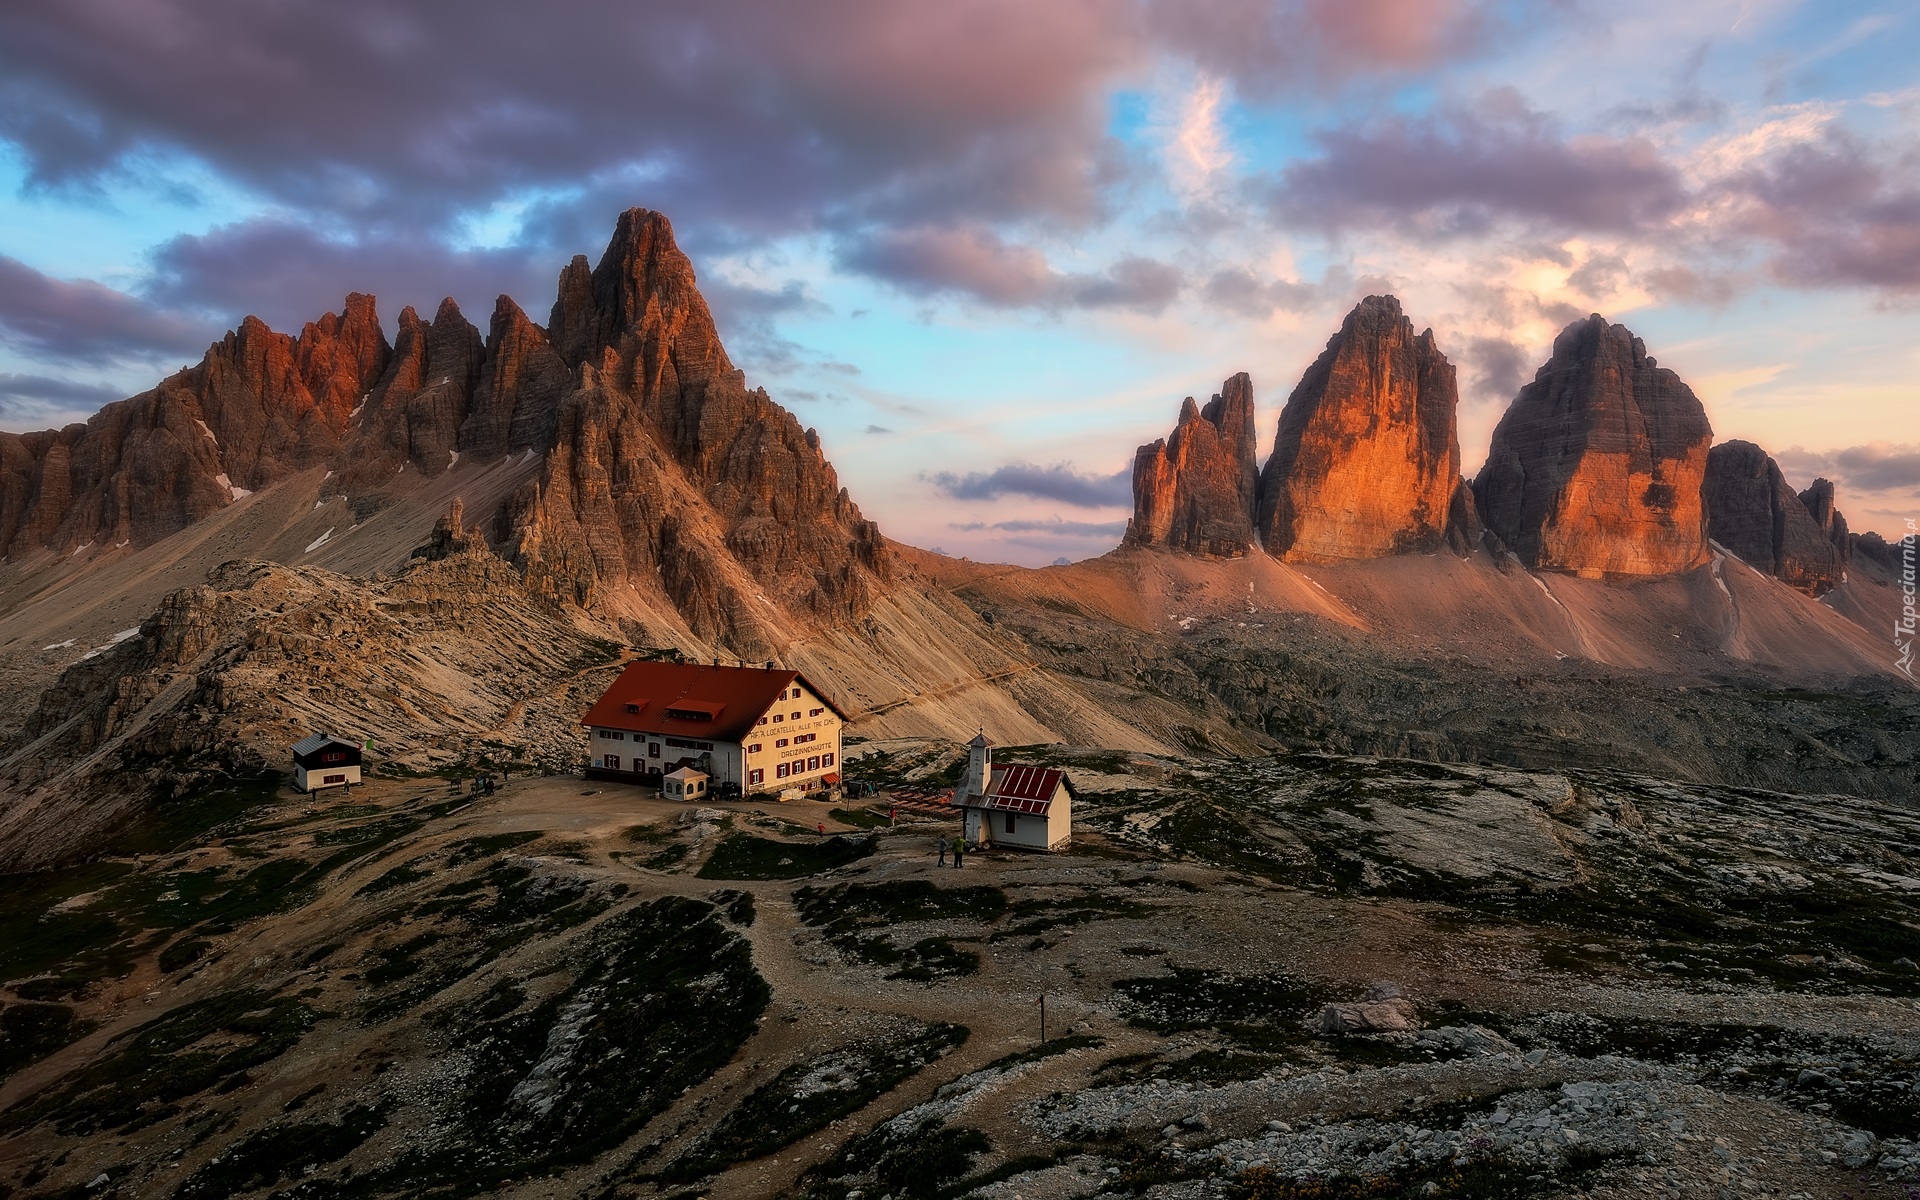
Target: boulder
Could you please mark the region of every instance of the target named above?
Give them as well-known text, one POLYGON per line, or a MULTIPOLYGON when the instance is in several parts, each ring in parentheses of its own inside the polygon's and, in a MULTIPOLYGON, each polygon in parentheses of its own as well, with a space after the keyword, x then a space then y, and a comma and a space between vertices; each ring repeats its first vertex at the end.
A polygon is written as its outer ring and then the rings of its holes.
POLYGON ((1344 1003, 1330 1003, 1322 1009, 1318 1021, 1320 1031, 1325 1034, 1361 1034, 1417 1031, 1420 1027, 1416 1008, 1412 1002, 1401 996, 1395 996, 1344 1003))
POLYGON ((1701 402, 1673 371, 1659 367, 1629 330, 1596 314, 1568 325, 1556 339, 1550 359, 1516 397, 1493 434, 1489 456, 1473 485, 1480 519, 1526 566, 1593 577, 1662 575, 1687 570, 1707 561, 1707 519, 1701 493, 1712 431, 1701 402))
POLYGON ((1446 541, 1459 481, 1460 456, 1455 415, 1458 397, 1454 367, 1438 349, 1431 329, 1417 335, 1393 296, 1368 296, 1356 306, 1293 391, 1283 409, 1273 452, 1260 474, 1258 531, 1269 554, 1292 561, 1359 559, 1436 549, 1446 541))
POLYGON ((1123 537, 1126 545, 1164 547, 1199 555, 1239 558, 1255 545, 1253 521, 1257 477, 1255 415, 1250 377, 1243 372, 1228 379, 1202 410, 1190 396, 1184 401, 1172 435, 1137 449, 1133 474, 1135 512, 1123 537))

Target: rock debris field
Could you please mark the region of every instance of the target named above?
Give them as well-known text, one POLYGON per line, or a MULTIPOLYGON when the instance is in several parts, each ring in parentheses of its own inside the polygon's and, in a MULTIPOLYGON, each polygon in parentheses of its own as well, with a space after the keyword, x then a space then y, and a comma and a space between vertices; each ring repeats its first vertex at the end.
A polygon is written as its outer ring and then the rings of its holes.
POLYGON ((1078 789, 1073 849, 1053 856, 977 853, 958 871, 935 862, 947 822, 886 818, 885 787, 939 787, 960 757, 956 745, 911 739, 850 745, 849 774, 884 789, 872 802, 684 806, 572 776, 518 777, 488 798, 449 778, 381 778, 348 797, 304 797, 249 780, 153 809, 93 863, 0 882, 0 1196, 400 1196, 952 1198, 1156 1197, 1913 1196, 1920 1187, 1920 933, 1914 932, 1920 823, 1899 804, 1664 783, 1610 772, 1543 773, 1320 755, 1224 760, 1047 747, 1001 748, 997 758, 1067 767, 1078 789))

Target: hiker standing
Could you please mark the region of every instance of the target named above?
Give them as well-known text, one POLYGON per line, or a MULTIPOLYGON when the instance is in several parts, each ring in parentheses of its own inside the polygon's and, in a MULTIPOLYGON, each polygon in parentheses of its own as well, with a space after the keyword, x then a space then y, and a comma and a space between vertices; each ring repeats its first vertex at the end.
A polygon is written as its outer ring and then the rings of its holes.
POLYGON ((942 837, 938 841, 937 845, 938 851, 938 858, 937 865, 943 867, 946 865, 946 858, 948 850, 948 844, 946 838, 942 837))
POLYGON ((953 865, 955 869, 959 869, 963 867, 964 848, 964 843, 957 841, 953 847, 953 865))
POLYGON ((824 822, 822 821, 817 823, 818 832, 821 836, 825 836, 825 832, 824 822))

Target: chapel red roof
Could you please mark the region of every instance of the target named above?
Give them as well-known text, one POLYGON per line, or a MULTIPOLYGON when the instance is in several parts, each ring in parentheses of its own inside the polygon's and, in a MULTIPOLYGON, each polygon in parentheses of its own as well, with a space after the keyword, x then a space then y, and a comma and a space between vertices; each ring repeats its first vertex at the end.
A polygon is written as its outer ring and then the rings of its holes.
POLYGON ((632 661, 582 719, 584 725, 646 733, 731 742, 740 741, 796 681, 844 721, 847 715, 825 694, 799 673, 792 670, 647 661, 632 661))
POLYGON ((1049 812, 1052 798, 1063 784, 1072 791, 1064 773, 1058 769, 1008 764, 992 764, 986 793, 978 798, 969 797, 965 806, 1026 815, 1044 816, 1049 812))

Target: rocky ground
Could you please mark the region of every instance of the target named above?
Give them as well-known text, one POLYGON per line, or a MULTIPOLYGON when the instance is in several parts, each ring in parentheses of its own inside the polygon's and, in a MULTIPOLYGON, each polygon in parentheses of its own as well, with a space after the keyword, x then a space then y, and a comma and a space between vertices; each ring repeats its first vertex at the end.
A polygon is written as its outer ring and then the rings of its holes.
MULTIPOLYGON (((1081 791, 1073 851, 1053 856, 976 854, 960 872, 935 865, 935 840, 951 826, 822 803, 691 809, 567 776, 516 778, 492 798, 439 778, 384 778, 347 797, 308 798, 244 780, 153 811, 95 863, 0 882, 0 1196, 539 1196, 1092 1197, 1905 1195, 1920 1176, 1920 935, 1914 931, 1919 821, 1898 805, 1672 784, 1607 772, 1536 773, 1333 756, 1221 760, 1028 747, 1001 757, 1067 765, 1081 791)), ((866 743, 855 769, 879 785, 938 782, 959 759, 950 742, 866 743)))

